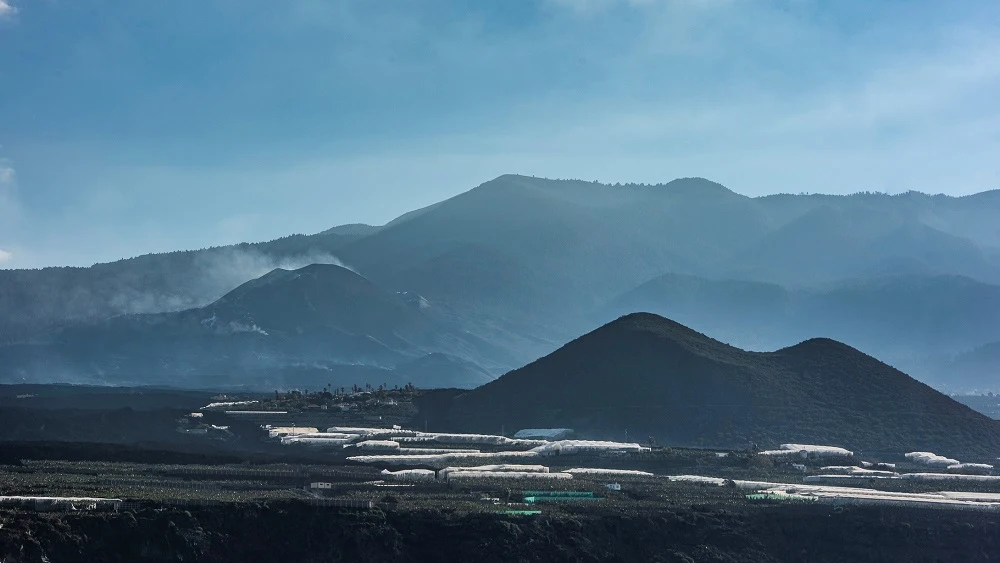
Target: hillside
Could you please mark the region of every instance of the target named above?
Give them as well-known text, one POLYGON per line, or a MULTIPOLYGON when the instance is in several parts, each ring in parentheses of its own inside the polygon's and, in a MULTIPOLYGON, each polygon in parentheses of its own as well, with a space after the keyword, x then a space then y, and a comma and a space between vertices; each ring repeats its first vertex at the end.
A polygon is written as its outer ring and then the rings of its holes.
POLYGON ((722 270, 727 277, 758 280, 801 286, 880 273, 954 274, 990 281, 998 281, 998 264, 987 251, 970 240, 934 228, 909 215, 906 207, 843 205, 824 204, 803 214, 741 248, 728 260, 722 270))
POLYGON ((486 367, 497 370, 512 367, 514 360, 490 344, 455 329, 429 311, 379 287, 357 273, 335 265, 314 265, 292 271, 279 269, 244 284, 206 307, 171 313, 120 316, 100 323, 76 325, 52 334, 49 339, 28 344, 0 347, 0 379, 7 381, 53 381, 126 384, 131 383, 167 383, 194 386, 242 385, 258 388, 307 382, 347 384, 412 382, 421 387, 472 385, 490 379, 486 367))
POLYGON ((65 267, 30 270, 0 270, 0 343, 29 340, 41 332, 78 321, 102 320, 115 315, 169 312, 205 306, 241 284, 261 276, 276 268, 295 269, 316 263, 339 264, 335 254, 342 247, 358 239, 363 235, 328 232, 313 236, 295 235, 267 242, 147 255, 92 266, 87 268, 65 267))
POLYGON ((595 303, 610 292, 622 291, 666 270, 688 270, 707 256, 718 259, 734 241, 766 232, 766 221, 752 213, 752 200, 703 179, 685 179, 658 186, 607 186, 583 181, 558 181, 506 175, 450 199, 404 223, 383 230, 342 250, 340 257, 384 285, 401 288, 416 284, 415 290, 440 299, 453 299, 476 311, 510 310, 514 316, 528 314, 539 305, 547 311, 564 311, 564 305, 595 303), (498 298, 493 291, 496 277, 508 282, 508 289, 498 298), (699 220, 701 231, 697 237, 686 236, 699 220), (452 284, 450 278, 458 275, 463 283, 452 284), (715 221, 704 216, 720 215, 715 221), (444 264, 455 268, 435 267, 444 264))
POLYGON ((607 437, 645 440, 647 435, 664 444, 727 447, 745 447, 750 441, 770 447, 782 442, 831 443, 874 454, 925 449, 955 455, 993 455, 1000 450, 1000 424, 964 406, 899 371, 842 343, 827 339, 814 339, 771 353, 746 352, 717 341, 677 323, 652 314, 641 313, 625 316, 573 341, 548 356, 456 398, 442 423, 473 430, 492 431, 502 425, 508 428, 568 427, 607 437))
POLYGON ((414 308, 395 296, 383 290, 361 275, 339 266, 315 264, 293 271, 277 269, 260 278, 248 282, 230 292, 202 311, 213 314, 211 320, 201 322, 213 325, 239 323, 264 327, 270 332, 278 331, 288 333, 328 328, 346 333, 371 335, 378 338, 391 337, 395 331, 413 332, 418 339, 426 329, 427 319, 414 308))

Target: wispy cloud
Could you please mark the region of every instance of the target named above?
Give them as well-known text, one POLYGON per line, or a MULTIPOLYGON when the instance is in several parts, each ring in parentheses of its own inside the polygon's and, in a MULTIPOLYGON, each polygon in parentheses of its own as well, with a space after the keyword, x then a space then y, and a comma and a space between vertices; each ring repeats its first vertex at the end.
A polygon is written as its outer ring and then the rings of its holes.
POLYGON ((17 8, 10 4, 8 0, 0 0, 0 19, 11 17, 17 13, 17 8))
POLYGON ((13 185, 15 177, 15 170, 7 164, 4 161, 0 160, 0 186, 13 185))
POLYGON ((617 7, 626 7, 632 9, 648 9, 662 7, 674 8, 681 7, 692 7, 696 8, 717 6, 731 3, 735 0, 544 0, 547 4, 559 8, 563 8, 579 14, 591 15, 617 7))
MULTIPOLYGON (((617 2, 614 0, 545 0, 545 3, 557 9, 567 9, 578 14, 589 15, 608 9, 617 2)), ((622 0, 622 4, 633 4, 633 0, 622 0)))
POLYGON ((16 172, 7 160, 0 158, 0 246, 0 264, 5 264, 13 261, 13 253, 2 247, 11 244, 16 244, 21 233, 23 210, 18 197, 16 172))
POLYGON ((842 141, 844 135, 851 135, 853 145, 878 135, 884 142, 888 133, 892 144, 937 140, 953 143, 956 139, 942 139, 948 132, 979 131, 986 140, 997 134, 997 114, 990 111, 992 97, 1000 94, 1000 41, 960 44, 944 52, 916 57, 902 57, 865 70, 857 79, 810 92, 781 96, 765 91, 750 92, 725 100, 680 104, 655 102, 623 109, 613 108, 590 112, 590 118, 577 122, 549 140, 562 146, 574 138, 584 143, 613 142, 640 144, 681 138, 689 148, 708 138, 718 148, 731 148, 737 144, 749 142, 757 146, 764 139, 778 150, 788 143, 798 145, 804 140, 842 141), (930 138, 924 138, 921 132, 934 132, 930 138))
POLYGON ((7 160, 0 158, 0 218, 11 218, 15 213, 20 211, 20 205, 17 196, 17 181, 16 171, 7 160))
POLYGON ((995 155, 1000 153, 1000 4, 994 0, 849 2, 802 0, 507 0, 487 4, 460 0, 392 4, 335 0, 301 0, 273 3, 274 10, 235 9, 253 4, 234 0, 206 0, 197 4, 108 0, 116 9, 96 13, 75 2, 39 2, 27 18, 27 1, 0 0, 0 5, 18 4, 27 33, 9 36, 43 58, 17 58, 19 44, 0 44, 0 66, 18 88, 0 92, 0 141, 18 144, 16 167, 0 161, 7 188, 0 190, 0 214, 17 208, 16 183, 26 206, 18 233, 0 215, 0 246, 15 253, 17 265, 90 261, 172 249, 322 230, 340 222, 383 222, 405 211, 446 198, 504 172, 621 181, 655 182, 702 174, 750 195, 780 191, 850 192, 867 189, 965 193, 1000 187, 995 155))

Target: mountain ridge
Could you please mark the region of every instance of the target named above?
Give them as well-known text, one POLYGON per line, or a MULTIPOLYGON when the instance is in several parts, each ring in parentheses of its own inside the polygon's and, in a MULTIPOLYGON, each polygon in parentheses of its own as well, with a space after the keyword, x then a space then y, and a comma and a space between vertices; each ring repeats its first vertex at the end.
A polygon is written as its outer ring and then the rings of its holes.
MULTIPOLYGON (((988 195, 978 199, 941 196, 858 194, 843 196, 788 195, 750 198, 704 178, 683 178, 657 185, 610 185, 578 180, 550 180, 505 174, 467 192, 400 216, 383 226, 343 225, 317 235, 296 235, 269 242, 151 256, 79 270, 0 271, 0 345, 35 342, 68 325, 93 324, 117 315, 174 312, 207 306, 241 284, 278 268, 297 269, 313 263, 345 264, 390 294, 418 295, 432 306, 428 314, 447 319, 455 330, 501 346, 516 366, 536 358, 593 325, 593 312, 611 300, 665 273, 720 279, 751 279, 792 289, 816 289, 884 273, 961 274, 985 283, 1000 284, 1000 230, 995 226, 1000 210, 988 195)), ((936 366, 936 358, 984 343, 976 340, 938 345, 934 323, 917 324, 921 329, 900 340, 893 356, 936 366)), ((808 333, 767 334, 754 346, 817 334, 836 335, 824 329, 842 321, 822 308, 808 333)), ((882 355, 882 343, 865 336, 849 343, 882 355)), ((736 326, 744 334, 750 334, 750 326, 736 326)))

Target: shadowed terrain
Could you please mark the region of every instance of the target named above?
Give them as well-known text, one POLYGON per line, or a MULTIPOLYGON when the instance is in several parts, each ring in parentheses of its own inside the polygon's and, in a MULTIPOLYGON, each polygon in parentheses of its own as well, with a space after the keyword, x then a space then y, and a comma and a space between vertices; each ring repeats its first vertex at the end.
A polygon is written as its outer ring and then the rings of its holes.
POLYGON ((747 352, 717 341, 677 323, 652 314, 633 314, 615 321, 573 341, 552 354, 481 387, 455 397, 446 421, 456 427, 490 432, 504 424, 509 428, 566 427, 619 439, 645 440, 647 436, 666 444, 744 448, 750 441, 773 447, 782 442, 835 444, 872 454, 927 449, 944 452, 987 455, 1000 449, 1000 424, 871 357, 835 340, 814 339, 770 353, 747 352))

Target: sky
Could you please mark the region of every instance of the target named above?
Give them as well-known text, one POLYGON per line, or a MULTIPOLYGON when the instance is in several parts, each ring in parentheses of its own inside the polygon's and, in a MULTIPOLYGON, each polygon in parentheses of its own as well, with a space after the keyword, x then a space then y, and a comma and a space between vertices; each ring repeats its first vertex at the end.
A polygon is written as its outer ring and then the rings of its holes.
POLYGON ((1000 188, 1000 2, 992 0, 509 0, 497 1, 225 0, 0 0, 0 268, 84 265, 147 253, 270 239, 355 222, 379 224, 507 173, 616 182, 658 183, 689 176, 705 176, 743 194, 914 190, 959 195, 1000 188))

